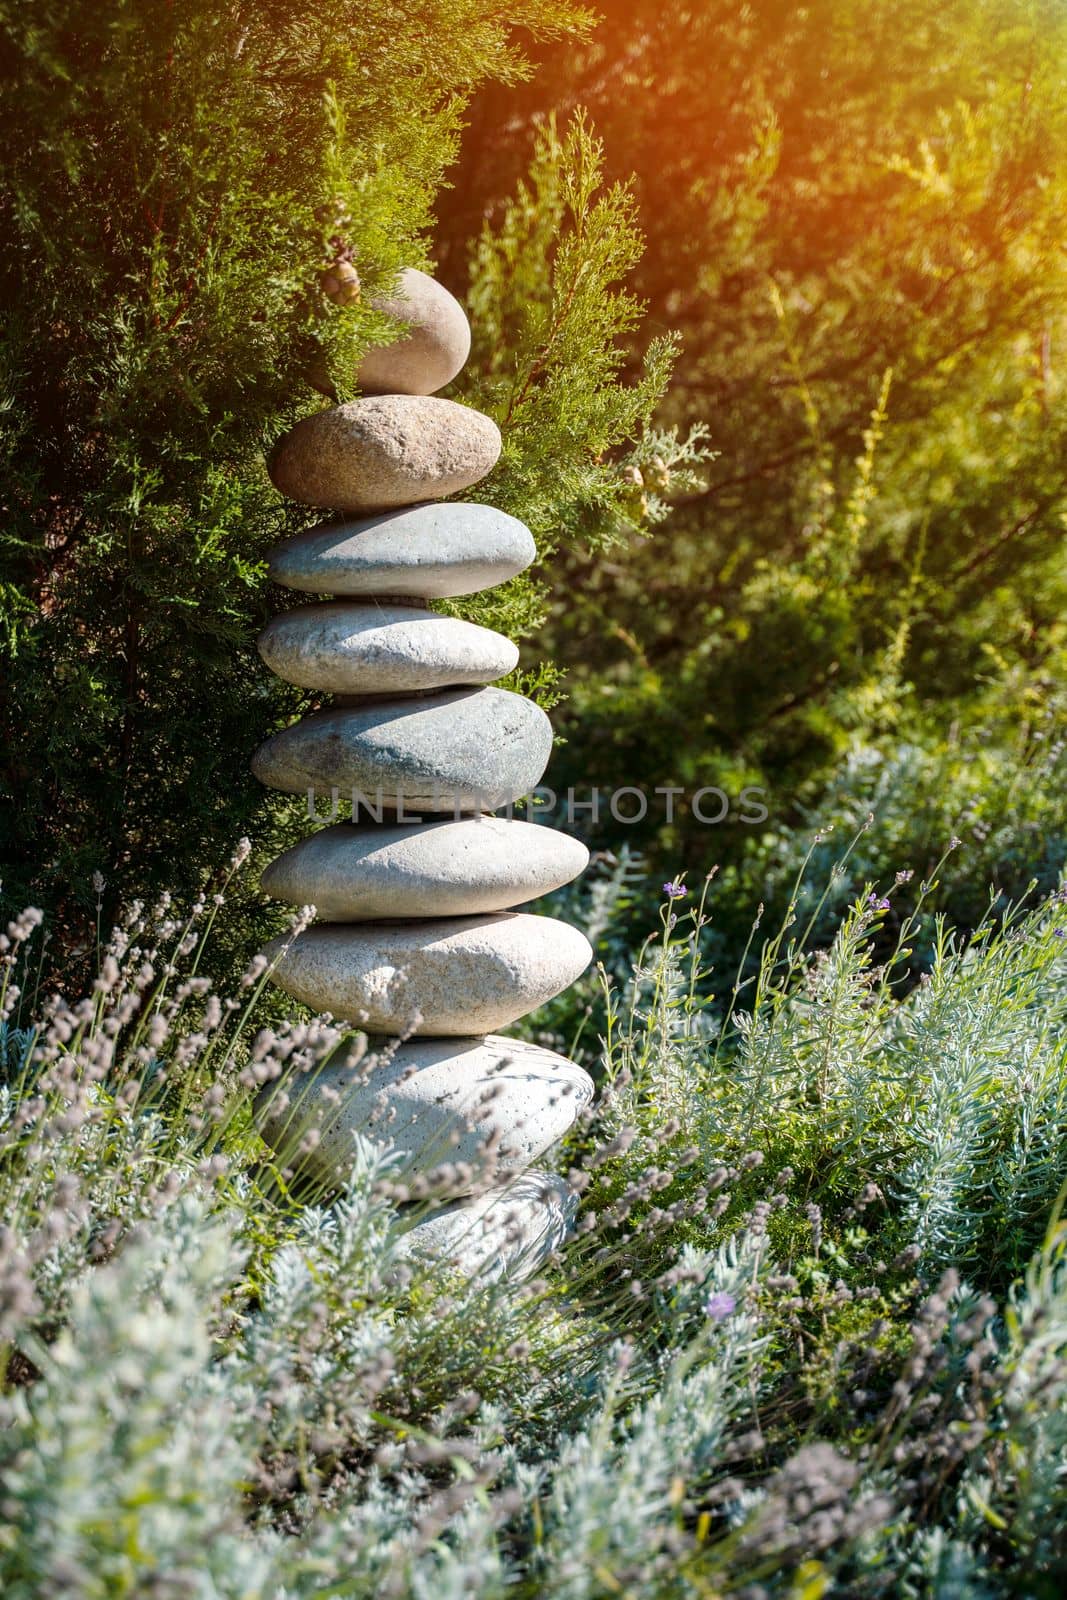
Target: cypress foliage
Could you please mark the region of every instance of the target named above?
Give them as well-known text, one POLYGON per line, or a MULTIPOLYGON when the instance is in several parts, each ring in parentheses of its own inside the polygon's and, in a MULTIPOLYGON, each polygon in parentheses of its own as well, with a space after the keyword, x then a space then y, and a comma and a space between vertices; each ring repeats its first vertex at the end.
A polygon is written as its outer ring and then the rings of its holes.
MULTIPOLYGON (((0 873, 9 903, 44 902, 67 946, 83 938, 96 872, 106 879, 104 920, 122 894, 188 887, 248 829, 269 851, 297 828, 296 808, 265 797, 246 767, 255 743, 309 702, 261 670, 251 640, 279 599, 264 584, 264 550, 315 515, 283 504, 267 482, 262 456, 293 419, 323 403, 305 381, 310 361, 323 356, 343 397, 361 351, 391 335, 367 302, 405 264, 425 265, 435 198, 456 152, 466 100, 485 77, 512 84, 526 71, 515 33, 581 35, 587 17, 565 0, 525 0, 490 10, 472 0, 437 0, 414 16, 378 0, 320 8, 290 2, 218 7, 201 0, 36 0, 0 5, 5 87, 1 159, 5 237, 0 289, 8 313, 0 357, 3 493, 0 569, 3 656, 0 873), (319 275, 339 258, 354 260, 364 291, 359 303, 338 308, 319 291, 319 275)), ((637 303, 611 287, 641 253, 632 205, 618 188, 598 195, 596 142, 582 125, 543 142, 531 177, 497 232, 482 237, 474 310, 487 360, 466 397, 494 412, 509 428, 505 464, 482 493, 528 519, 546 541, 618 525, 625 484, 603 458, 641 430, 665 383, 671 351, 658 344, 636 389, 620 385, 615 341, 636 324, 637 303), (538 266, 507 291, 507 258, 538 266)), ((522 584, 488 603, 496 621, 520 633, 538 620, 538 588, 522 584)), ((548 684, 536 666, 525 681, 548 684)))
MULTIPOLYGON (((1063 726, 1065 443, 1067 433, 1062 348, 1067 306, 1063 245, 1067 135, 1062 89, 1067 50, 1064 9, 1041 0, 1009 0, 992 7, 893 0, 873 8, 842 0, 786 8, 713 0, 698 7, 609 0, 606 20, 580 49, 548 47, 542 71, 508 100, 510 141, 496 137, 502 95, 490 88, 478 97, 449 222, 459 263, 472 219, 495 206, 524 162, 525 139, 554 108, 585 104, 605 141, 610 175, 630 176, 649 243, 632 280, 654 326, 677 329, 684 345, 664 415, 672 423, 707 422, 719 455, 701 493, 684 494, 663 540, 633 542, 608 565, 568 553, 557 581, 561 601, 543 641, 569 673, 570 699, 561 726, 580 733, 582 768, 573 781, 721 786, 736 798, 746 783, 768 788, 774 824, 795 824, 857 743, 922 746, 937 784, 951 783, 948 730, 1004 728, 1052 739, 1063 726)), ((710 835, 679 808, 673 830, 651 814, 642 844, 658 845, 662 863, 739 857, 755 834, 735 821, 710 835)))

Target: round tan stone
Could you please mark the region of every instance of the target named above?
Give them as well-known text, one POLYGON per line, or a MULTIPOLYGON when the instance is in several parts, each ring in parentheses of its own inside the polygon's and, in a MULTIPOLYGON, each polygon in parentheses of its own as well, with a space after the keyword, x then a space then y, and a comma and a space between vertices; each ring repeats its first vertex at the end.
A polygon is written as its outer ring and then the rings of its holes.
POLYGON ((462 306, 441 284, 419 269, 405 268, 393 293, 374 297, 370 304, 390 317, 407 324, 407 331, 393 344, 371 350, 361 361, 355 380, 364 393, 428 395, 450 383, 459 373, 470 354, 471 330, 462 306))
POLYGON ((268 1087, 258 1099, 255 1119, 262 1135, 283 1161, 333 1187, 344 1186, 355 1157, 355 1137, 361 1135, 390 1147, 404 1158, 400 1176, 422 1175, 432 1193, 454 1196, 470 1193, 527 1166, 563 1136, 593 1095, 592 1079, 579 1065, 554 1052, 523 1041, 491 1036, 487 1038, 413 1040, 369 1054, 353 1067, 340 1062, 268 1087), (310 1128, 317 1136, 311 1149, 300 1150, 310 1128))
POLYGON ((501 437, 493 420, 470 408, 431 396, 385 395, 336 405, 298 422, 277 445, 269 465, 271 479, 280 493, 302 503, 353 512, 366 512, 449 496, 471 486, 490 472, 500 455, 501 437))
POLYGON ((572 1229, 578 1206, 577 1196, 561 1178, 531 1168, 500 1189, 439 1209, 414 1224, 400 1239, 400 1252, 442 1265, 468 1277, 521 1279, 532 1274, 551 1255, 562 1248, 572 1229))
POLYGON ((275 860, 265 871, 260 884, 264 893, 297 906, 314 904, 319 920, 343 922, 470 915, 504 910, 547 894, 579 875, 589 862, 585 844, 545 825, 489 815, 415 825, 384 826, 339 824, 310 835, 275 860))
POLYGON ((320 524, 278 545, 268 556, 271 579, 284 586, 312 594, 409 596, 422 599, 445 598, 475 593, 502 583, 526 569, 537 556, 531 532, 517 519, 488 505, 455 503, 421 504, 367 519, 320 524))
POLYGON ((452 690, 411 698, 383 698, 315 713, 272 736, 255 752, 251 769, 264 784, 288 793, 330 795, 332 790, 362 796, 376 810, 408 814, 400 820, 415 821, 419 812, 450 814, 494 810, 529 793, 542 777, 551 752, 552 732, 548 717, 532 702, 507 690, 492 688, 452 690))
POLYGON ((258 649, 267 666, 280 677, 301 687, 357 695, 430 690, 448 686, 487 683, 512 671, 520 658, 518 648, 503 635, 469 622, 408 605, 379 602, 340 601, 296 608, 273 619, 258 637, 258 649))
MULTIPOLYGON (((364 356, 352 376, 352 382, 365 393, 430 394, 446 386, 458 375, 470 354, 471 330, 462 306, 441 284, 417 268, 403 269, 394 292, 370 297, 369 305, 407 327, 391 345, 374 348, 364 356)), ((320 353, 311 362, 306 375, 312 386, 331 399, 337 396, 324 355, 320 353)))
POLYGON ((265 946, 275 984, 310 1008, 373 1033, 460 1036, 495 1032, 560 993, 579 977, 592 959, 591 946, 580 931, 556 919, 517 913, 413 922, 313 926, 294 937, 282 936, 265 946))

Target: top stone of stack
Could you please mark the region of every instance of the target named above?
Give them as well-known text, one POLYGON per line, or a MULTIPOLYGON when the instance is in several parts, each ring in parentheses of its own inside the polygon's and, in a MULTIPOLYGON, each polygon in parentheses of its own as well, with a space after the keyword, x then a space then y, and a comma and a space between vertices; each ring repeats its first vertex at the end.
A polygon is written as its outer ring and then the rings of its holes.
MULTIPOLYGON (((354 384, 367 396, 386 395, 429 396, 448 385, 460 373, 470 353, 471 331, 465 313, 453 295, 425 273, 410 267, 401 272, 393 292, 371 297, 370 306, 396 322, 408 326, 390 345, 377 347, 366 353, 353 375, 354 384)), ((306 375, 312 386, 330 399, 336 399, 336 391, 321 353, 311 362, 306 375)))
POLYGON ((449 384, 462 369, 470 352, 471 332, 465 313, 456 299, 436 281, 418 269, 408 268, 401 273, 396 290, 390 295, 373 298, 373 307, 391 318, 408 324, 408 331, 395 343, 370 350, 362 360, 355 379, 364 394, 430 395, 449 384))

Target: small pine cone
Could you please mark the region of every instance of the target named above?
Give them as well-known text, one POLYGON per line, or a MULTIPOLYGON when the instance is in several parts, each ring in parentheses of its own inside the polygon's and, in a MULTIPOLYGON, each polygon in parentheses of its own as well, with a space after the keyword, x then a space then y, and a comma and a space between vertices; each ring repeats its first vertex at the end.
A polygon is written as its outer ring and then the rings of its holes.
POLYGON ((648 510, 648 502, 641 470, 635 464, 621 468, 621 476, 624 487, 623 492, 623 499, 628 511, 639 519, 644 519, 648 510))
POLYGON ((320 287, 324 295, 335 304, 342 307, 358 302, 361 297, 361 288, 357 271, 351 262, 344 260, 336 261, 320 275, 320 287))
POLYGON ((657 494, 663 494, 667 492, 670 486, 670 472, 661 455, 654 456, 646 473, 646 480, 650 488, 657 494))

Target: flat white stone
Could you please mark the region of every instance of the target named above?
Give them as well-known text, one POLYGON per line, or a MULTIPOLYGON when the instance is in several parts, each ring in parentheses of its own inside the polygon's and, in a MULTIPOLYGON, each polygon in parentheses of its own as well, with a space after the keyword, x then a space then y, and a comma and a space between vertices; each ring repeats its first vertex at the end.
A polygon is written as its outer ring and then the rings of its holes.
POLYGON ((384 395, 333 406, 299 421, 278 443, 269 462, 270 477, 281 494, 305 504, 355 512, 367 512, 445 497, 472 486, 490 471, 501 454, 500 430, 489 417, 452 401, 422 395, 384 395))
POLYGON ((521 1279, 534 1273, 549 1255, 562 1248, 573 1227, 579 1201, 563 1179, 531 1169, 512 1180, 506 1187, 435 1211, 411 1227, 400 1240, 400 1253, 437 1262, 469 1277, 521 1279))
POLYGON ((551 725, 545 713, 530 700, 500 688, 450 690, 415 698, 385 698, 314 713, 267 739, 252 758, 252 770, 264 784, 288 793, 330 795, 334 787, 347 797, 354 790, 398 815, 403 805, 406 821, 418 820, 418 813, 449 814, 494 810, 529 793, 538 783, 548 763, 552 741, 551 725))
POLYGON ((475 593, 499 584, 525 570, 535 559, 536 549, 532 535, 522 522, 490 506, 464 503, 425 503, 362 520, 325 523, 304 531, 275 547, 268 557, 270 576, 280 585, 311 594, 408 596, 422 599, 445 598, 475 593))
POLYGON ((578 840, 545 825, 487 815, 411 825, 338 824, 308 836, 267 866, 260 883, 264 893, 297 906, 314 904, 319 920, 344 922, 467 915, 504 910, 549 893, 581 874, 588 863, 588 849, 578 840))
POLYGON ((505 914, 391 923, 312 926, 294 938, 283 936, 268 943, 263 953, 274 963, 273 982, 311 1009, 379 1035, 466 1036, 496 1032, 566 989, 587 968, 593 953, 583 933, 560 920, 523 913, 505 914))
POLYGON ((265 664, 279 677, 305 688, 352 694, 386 694, 492 682, 513 670, 519 659, 519 649, 505 636, 472 623, 409 605, 375 601, 337 601, 300 607, 275 617, 260 634, 257 645, 265 664))
POLYGON ((334 1187, 344 1185, 354 1158, 354 1137, 359 1134, 391 1147, 405 1158, 401 1177, 421 1175, 430 1182, 430 1193, 452 1196, 468 1194, 527 1166, 563 1136, 593 1095, 592 1079, 580 1066, 549 1050, 522 1041, 493 1036, 487 1038, 414 1040, 366 1055, 354 1068, 338 1063, 265 1089, 257 1102, 256 1121, 262 1135, 284 1161, 334 1187), (300 1143, 311 1127, 319 1134, 314 1147, 301 1155, 300 1143))

